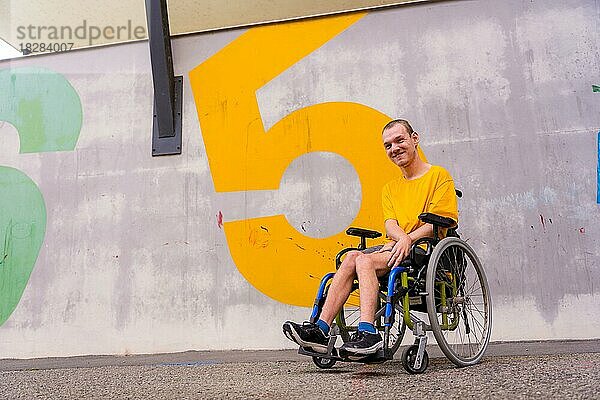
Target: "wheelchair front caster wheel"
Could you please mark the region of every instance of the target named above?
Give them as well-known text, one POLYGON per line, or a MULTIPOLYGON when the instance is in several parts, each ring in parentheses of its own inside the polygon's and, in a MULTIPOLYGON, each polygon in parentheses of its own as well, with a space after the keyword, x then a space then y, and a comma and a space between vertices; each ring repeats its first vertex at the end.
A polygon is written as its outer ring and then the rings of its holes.
POLYGON ((329 369, 335 365, 336 361, 335 359, 325 358, 313 356, 312 359, 314 364, 318 367, 322 369, 329 369))
POLYGON ((422 373, 427 369, 429 362, 429 358, 426 350, 424 351, 422 360, 421 364, 419 368, 415 368, 415 363, 418 351, 418 345, 412 345, 404 350, 401 358, 404 369, 411 374, 418 374, 422 373))

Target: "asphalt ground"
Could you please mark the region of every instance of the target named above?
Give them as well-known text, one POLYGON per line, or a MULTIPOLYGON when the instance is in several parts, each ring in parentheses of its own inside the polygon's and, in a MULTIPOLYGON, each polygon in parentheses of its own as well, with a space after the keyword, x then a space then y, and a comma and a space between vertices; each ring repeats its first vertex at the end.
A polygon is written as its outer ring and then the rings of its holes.
POLYGON ((398 360, 371 365, 338 362, 331 370, 320 370, 307 358, 289 350, 275 351, 190 352, 171 354, 124 356, 94 356, 22 360, 0 360, 0 399, 226 399, 279 398, 289 399, 312 398, 354 398, 437 399, 537 399, 600 399, 598 384, 600 376, 600 340, 587 341, 504 343, 492 343, 481 363, 475 366, 458 369, 439 354, 435 348, 429 348, 432 357, 429 368, 423 375, 409 375, 398 360))

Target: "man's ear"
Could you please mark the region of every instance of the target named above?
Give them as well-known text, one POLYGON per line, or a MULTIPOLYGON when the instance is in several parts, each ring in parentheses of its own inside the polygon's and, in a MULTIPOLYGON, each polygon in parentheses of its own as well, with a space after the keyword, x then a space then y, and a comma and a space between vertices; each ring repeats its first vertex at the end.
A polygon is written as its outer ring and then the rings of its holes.
POLYGON ((419 134, 417 132, 413 132, 412 135, 413 139, 418 146, 419 143, 419 134))

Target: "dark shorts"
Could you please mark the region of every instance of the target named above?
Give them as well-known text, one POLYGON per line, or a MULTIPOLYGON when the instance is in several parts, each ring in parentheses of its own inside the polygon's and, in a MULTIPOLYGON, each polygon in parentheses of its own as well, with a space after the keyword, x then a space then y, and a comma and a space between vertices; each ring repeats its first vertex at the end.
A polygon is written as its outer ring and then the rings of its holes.
MULTIPOLYGON (((426 253, 421 247, 417 246, 415 249, 414 254, 415 259, 413 261, 418 265, 423 265, 427 262, 426 253)), ((375 246, 369 247, 362 251, 364 255, 365 254, 369 254, 374 253, 380 250, 383 246, 384 245, 377 245, 379 246, 375 246)), ((391 249, 389 250, 385 250, 387 251, 391 251, 391 249)))
MULTIPOLYGON (((374 253, 380 250, 384 245, 379 245, 375 246, 369 247, 363 250, 362 249, 363 254, 367 254, 374 253)), ((389 250, 385 250, 387 251, 391 251, 391 249, 389 250)))

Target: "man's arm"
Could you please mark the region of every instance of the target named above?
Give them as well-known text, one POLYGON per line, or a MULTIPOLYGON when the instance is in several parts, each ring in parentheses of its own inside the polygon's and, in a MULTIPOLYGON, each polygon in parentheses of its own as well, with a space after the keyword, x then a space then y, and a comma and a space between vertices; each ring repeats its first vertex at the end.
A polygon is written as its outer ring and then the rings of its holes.
POLYGON ((385 225, 387 236, 396 242, 386 244, 382 250, 387 250, 391 248, 391 255, 387 265, 390 267, 395 267, 399 265, 402 260, 408 256, 412 244, 417 240, 424 237, 433 237, 433 226, 430 224, 425 224, 408 234, 403 231, 399 226, 396 220, 389 219, 385 221, 385 225))

